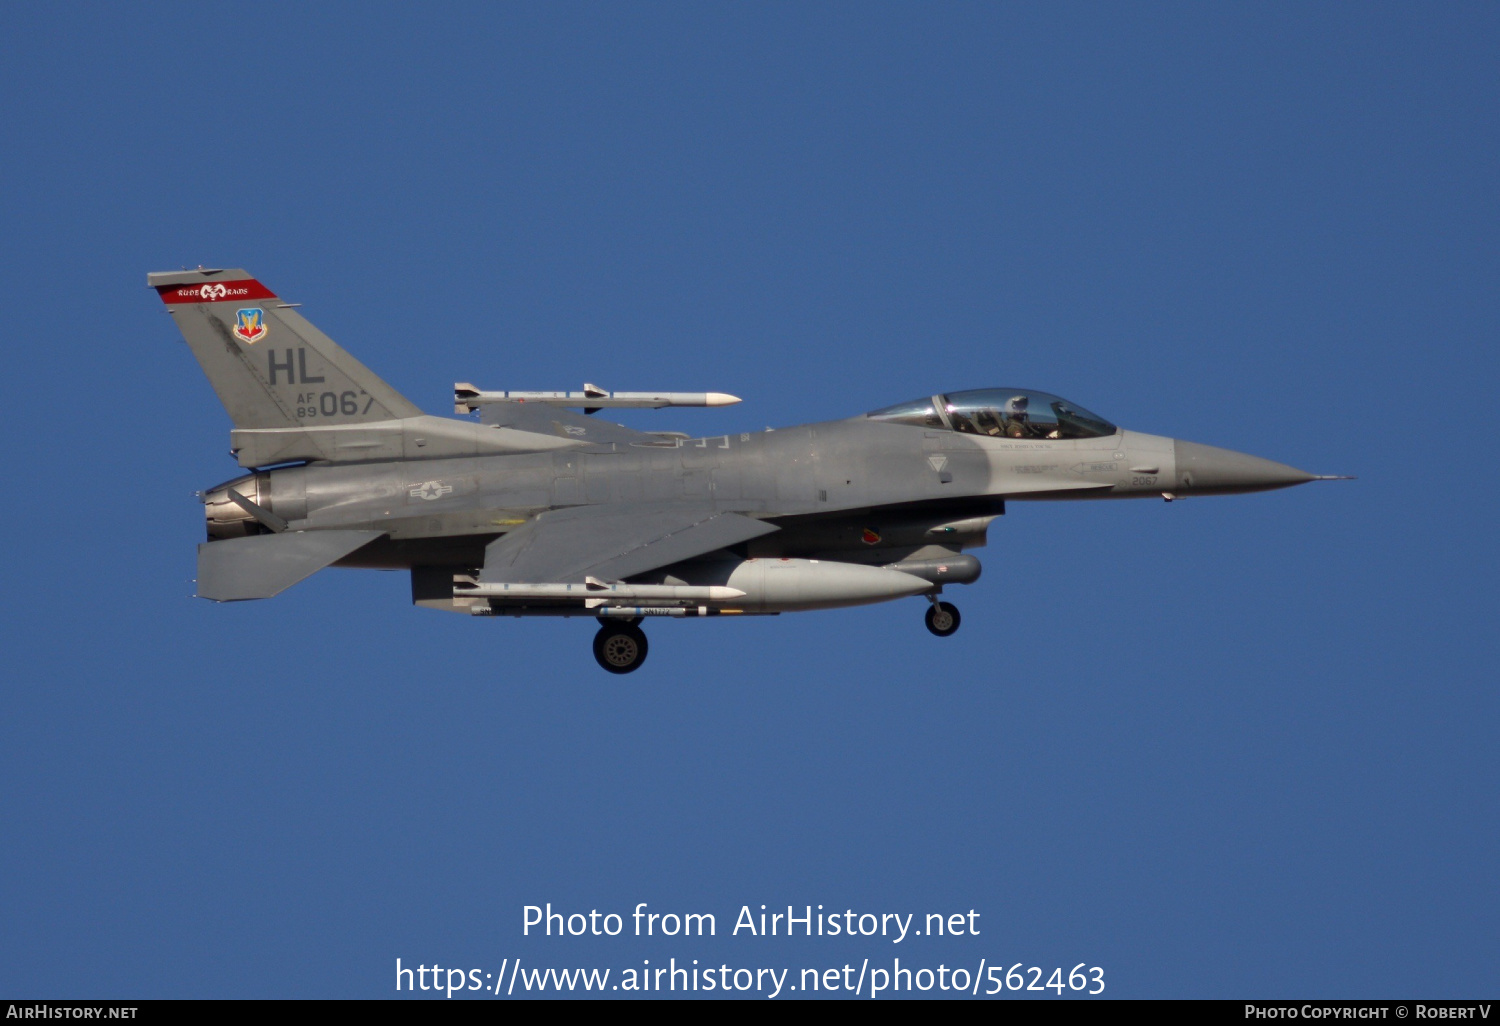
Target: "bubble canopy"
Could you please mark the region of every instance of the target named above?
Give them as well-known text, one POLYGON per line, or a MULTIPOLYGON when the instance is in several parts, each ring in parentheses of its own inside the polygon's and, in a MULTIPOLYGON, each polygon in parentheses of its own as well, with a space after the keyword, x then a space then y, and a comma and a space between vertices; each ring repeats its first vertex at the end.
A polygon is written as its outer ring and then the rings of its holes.
POLYGON ((1021 439, 1071 439, 1105 437, 1115 434, 1118 429, 1111 423, 1080 407, 1052 394, 1031 390, 992 388, 962 391, 915 400, 871 412, 866 415, 869 419, 988 436, 1021 439))

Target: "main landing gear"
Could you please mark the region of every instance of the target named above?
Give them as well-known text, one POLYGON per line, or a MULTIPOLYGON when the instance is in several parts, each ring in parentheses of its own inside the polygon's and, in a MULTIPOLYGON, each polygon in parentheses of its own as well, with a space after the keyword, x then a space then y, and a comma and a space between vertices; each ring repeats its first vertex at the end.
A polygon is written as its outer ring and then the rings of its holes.
MULTIPOLYGON (((635 622, 603 622, 594 638, 593 649, 596 660, 603 669, 614 674, 626 674, 638 669, 644 662, 648 653, 647 637, 635 622)), ((952 603, 940 601, 932 594, 925 616, 926 627, 933 634, 940 637, 949 637, 957 631, 961 622, 960 612, 952 603)))
POLYGON ((949 637, 957 631, 961 622, 961 617, 957 607, 950 603, 938 601, 934 594, 931 598, 932 603, 925 614, 925 623, 928 630, 933 634, 940 637, 949 637))
POLYGON ((644 662, 648 652, 648 643, 644 632, 632 622, 604 623, 596 634, 593 644, 593 652, 600 666, 611 673, 623 674, 632 672, 644 662))

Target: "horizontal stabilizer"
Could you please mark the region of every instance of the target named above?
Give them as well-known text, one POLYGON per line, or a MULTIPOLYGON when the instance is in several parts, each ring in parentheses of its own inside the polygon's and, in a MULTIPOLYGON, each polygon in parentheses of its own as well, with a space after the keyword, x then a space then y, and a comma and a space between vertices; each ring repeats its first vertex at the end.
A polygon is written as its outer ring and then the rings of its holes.
POLYGON ((384 534, 373 530, 325 530, 256 535, 200 544, 198 548, 198 596, 216 601, 231 601, 270 598, 384 534))

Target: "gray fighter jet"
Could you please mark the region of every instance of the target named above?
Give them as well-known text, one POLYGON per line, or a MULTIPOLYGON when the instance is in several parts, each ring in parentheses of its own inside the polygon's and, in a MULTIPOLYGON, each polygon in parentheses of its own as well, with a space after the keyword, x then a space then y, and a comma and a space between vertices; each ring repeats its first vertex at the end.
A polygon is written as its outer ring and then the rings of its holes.
POLYGON ((248 473, 203 492, 208 541, 198 546, 198 594, 215 602, 269 598, 328 565, 409 570, 415 605, 479 616, 581 616, 596 620, 595 657, 608 672, 630 673, 647 657, 644 618, 775 614, 925 597, 927 629, 943 637, 959 629, 959 611, 940 597, 948 585, 974 583, 982 568, 973 554, 1007 501, 1188 496, 1261 491, 1325 478, 1243 453, 1126 430, 1056 395, 1021 388, 982 388, 921 397, 855 417, 782 429, 692 438, 676 432, 641 432, 591 415, 609 407, 723 406, 740 400, 721 393, 614 393, 589 385, 579 392, 485 392, 467 383, 455 385, 455 418, 426 415, 242 269, 201 269, 148 275, 232 419, 231 452, 248 473))

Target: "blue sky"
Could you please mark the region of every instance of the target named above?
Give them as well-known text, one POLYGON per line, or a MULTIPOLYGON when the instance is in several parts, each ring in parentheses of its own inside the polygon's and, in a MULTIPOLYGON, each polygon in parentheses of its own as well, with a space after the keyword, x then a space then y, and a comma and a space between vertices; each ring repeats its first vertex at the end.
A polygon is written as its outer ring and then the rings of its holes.
POLYGON ((1478 996, 1497 986, 1496 486, 1483 456, 1497 373, 1497 11, 1486 4, 855 4, 11 6, 0 17, 0 285, 8 314, 4 663, 0 749, 0 995, 385 997, 402 964, 632 967, 670 959, 799 969, 901 958, 906 965, 1104 966, 1110 996, 1478 996), (415 402, 441 414, 455 379, 495 388, 710 389, 745 397, 731 410, 639 413, 630 422, 713 434, 840 417, 941 390, 1006 385, 1055 391, 1128 427, 1251 452, 1358 482, 1184 502, 1016 504, 991 530, 982 581, 952 594, 966 619, 953 639, 928 636, 917 599, 866 609, 725 622, 651 624, 651 661, 626 679, 596 669, 587 621, 472 621, 409 607, 405 575, 329 570, 269 602, 218 606, 191 597, 200 489, 232 476, 227 418, 144 281, 145 272, 199 264, 248 268, 415 402), (724 937, 742 904, 903 913, 980 911, 981 936, 888 941, 724 937), (522 938, 523 905, 713 913, 713 940, 522 938))

